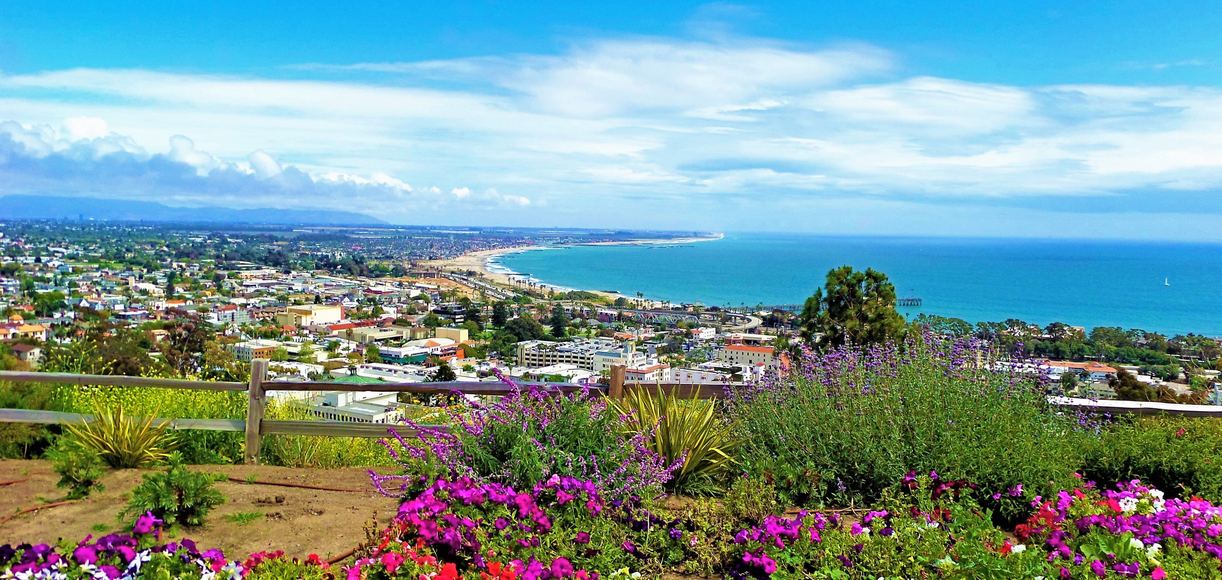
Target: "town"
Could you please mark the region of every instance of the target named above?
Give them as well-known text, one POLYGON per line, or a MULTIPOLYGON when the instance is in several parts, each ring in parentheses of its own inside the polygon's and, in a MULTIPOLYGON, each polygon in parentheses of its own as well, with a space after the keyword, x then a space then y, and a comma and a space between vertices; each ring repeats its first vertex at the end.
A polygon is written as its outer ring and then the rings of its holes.
MULTIPOLYGON (((0 231, 0 303, 6 320, 0 324, 0 360, 5 370, 67 370, 81 364, 82 345, 90 342, 100 355, 93 371, 104 374, 195 376, 220 380, 244 377, 253 359, 270 359, 269 376, 277 380, 328 381, 355 384, 386 382, 498 382, 503 375, 520 380, 585 385, 606 383, 614 366, 623 366, 627 383, 740 384, 788 370, 800 319, 791 312, 678 305, 579 291, 559 291, 537 285, 503 284, 474 272, 422 266, 430 258, 523 244, 525 238, 439 235, 379 239, 379 259, 366 259, 371 246, 368 234, 331 232, 319 239, 251 236, 207 229, 40 223, 24 223, 0 231)), ((1045 374, 1054 386, 1049 392, 1095 398, 1153 398, 1217 403, 1218 343, 1201 337, 1176 337, 1172 354, 1141 349, 1106 360, 1056 360, 1058 338, 1085 340, 1086 330, 1057 324, 1047 329, 1014 321, 972 328, 965 323, 922 314, 915 323, 952 336, 991 331, 995 341, 1009 348, 1025 340, 1025 363, 1007 362, 1023 372, 1045 374), (1122 373, 1130 391, 1117 390, 1122 373)), ((392 392, 283 392, 270 394, 323 420, 397 424, 409 414, 405 398, 392 392)))

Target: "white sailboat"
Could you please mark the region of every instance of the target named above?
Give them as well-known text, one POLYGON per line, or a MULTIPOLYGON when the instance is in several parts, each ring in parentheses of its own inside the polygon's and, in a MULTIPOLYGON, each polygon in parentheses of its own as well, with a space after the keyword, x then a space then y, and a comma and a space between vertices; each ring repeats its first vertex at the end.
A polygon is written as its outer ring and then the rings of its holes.
POLYGON ((1169 287, 1170 285, 1169 280, 1170 279, 1165 277, 1164 282, 1164 286, 1165 286, 1169 287))

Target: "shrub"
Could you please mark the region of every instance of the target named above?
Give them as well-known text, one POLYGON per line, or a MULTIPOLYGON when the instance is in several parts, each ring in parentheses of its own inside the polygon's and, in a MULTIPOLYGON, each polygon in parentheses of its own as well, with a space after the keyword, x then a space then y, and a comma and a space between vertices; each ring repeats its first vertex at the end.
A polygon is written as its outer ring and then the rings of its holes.
POLYGON ((96 453, 83 447, 76 440, 61 437, 55 446, 46 454, 55 471, 60 477, 57 486, 68 490, 67 499, 81 499, 86 497, 94 490, 102 491, 104 487, 99 480, 105 475, 105 465, 96 453))
MULTIPOLYGON (((244 393, 156 388, 135 389, 115 387, 81 386, 64 386, 55 388, 54 407, 65 412, 92 413, 99 405, 108 409, 120 408, 132 416, 163 416, 187 419, 244 419, 246 411, 246 397, 244 393)), ((241 433, 189 430, 176 433, 177 449, 190 464, 217 463, 236 463, 243 457, 243 437, 241 433)))
POLYGON ((649 449, 645 435, 627 436, 618 414, 608 410, 605 401, 589 401, 589 392, 569 396, 543 392, 535 388, 519 391, 511 381, 507 381, 516 388, 491 406, 477 406, 466 415, 453 411, 450 430, 445 430, 409 423, 416 431, 409 440, 392 431, 394 439, 385 443, 393 458, 403 466, 404 475, 373 475, 375 484, 386 492, 385 483, 392 480, 400 481, 399 494, 422 482, 420 475, 442 471, 452 477, 469 477, 480 482, 498 482, 524 490, 555 475, 593 480, 603 495, 618 498, 658 492, 675 467, 649 449))
POLYGON ((901 345, 840 349, 822 355, 806 354, 789 377, 733 390, 732 408, 745 440, 741 460, 749 474, 773 480, 782 499, 792 506, 825 503, 852 505, 874 501, 908 470, 939 471, 948 477, 970 479, 999 496, 998 504, 1007 516, 1019 513, 1027 496, 1059 488, 1081 464, 1081 451, 1070 421, 1048 407, 1040 380, 994 369, 1007 367, 973 344, 918 336, 901 345))
POLYGON ((1210 419, 1163 417, 1124 418, 1102 429, 1098 438, 1088 445, 1083 471, 1088 479, 1106 484, 1141 479, 1176 496, 1198 495, 1217 501, 1222 501, 1222 425, 1210 419))
POLYGON ((754 477, 743 474, 732 482, 724 498, 724 502, 727 513, 741 522, 759 523, 767 515, 776 513, 782 508, 777 501, 777 492, 773 484, 759 477, 754 477))
POLYGON ((634 436, 644 436, 650 449, 671 464, 680 465, 666 484, 667 489, 691 495, 708 495, 718 491, 729 470, 734 464, 733 455, 739 444, 732 427, 723 421, 716 413, 716 402, 712 400, 682 399, 661 391, 653 392, 644 388, 628 389, 623 400, 608 400, 626 420, 627 431, 634 436))
POLYGON ((93 419, 81 425, 67 426, 68 433, 84 447, 96 453, 105 463, 115 468, 135 468, 148 466, 163 461, 175 446, 175 442, 166 425, 155 424, 155 415, 151 414, 142 418, 127 416, 122 407, 107 407, 97 406, 93 419))
POLYGON ((170 464, 164 472, 145 475, 141 484, 133 490, 131 499, 123 513, 127 515, 148 513, 169 523, 176 523, 186 526, 197 526, 202 524, 205 516, 213 508, 223 503, 225 497, 213 486, 222 476, 188 471, 180 455, 176 454, 170 458, 170 464))
MULTIPOLYGON (((52 440, 51 432, 46 426, 20 423, 2 423, 0 427, 0 458, 17 458, 21 459, 38 457, 51 446, 52 440)), ((40 410, 51 410, 52 387, 44 384, 2 382, 0 386, 0 408, 6 408, 40 410)))
MULTIPOLYGON (((332 468, 355 466, 366 467, 395 465, 375 439, 281 435, 270 435, 265 438, 262 453, 264 463, 289 467, 332 468)), ((288 404, 272 402, 268 410, 268 418, 280 420, 318 420, 308 409, 288 404)))

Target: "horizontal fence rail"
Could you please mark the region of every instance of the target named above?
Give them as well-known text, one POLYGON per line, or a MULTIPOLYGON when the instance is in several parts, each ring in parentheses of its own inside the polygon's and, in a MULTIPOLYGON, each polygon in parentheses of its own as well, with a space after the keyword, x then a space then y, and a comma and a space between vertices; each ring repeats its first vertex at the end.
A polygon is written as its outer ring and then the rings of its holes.
MULTIPOLYGON (((501 382, 441 382, 421 383, 393 382, 362 384, 328 382, 267 381, 268 360, 256 358, 253 362, 250 383, 84 374, 0 371, 0 382, 46 383, 67 385, 208 390, 213 391, 246 392, 248 396, 247 416, 243 419, 211 419, 157 418, 156 423, 175 430, 197 430, 246 433, 246 462, 256 463, 264 435, 291 435, 378 438, 387 436, 391 427, 404 434, 412 432, 412 428, 399 424, 321 420, 274 420, 265 418, 267 391, 316 391, 408 393, 422 395, 449 395, 498 396, 512 393, 516 388, 501 382)), ((626 392, 641 388, 687 398, 713 399, 725 397, 730 384, 626 383, 626 368, 617 364, 611 368, 609 385, 583 385, 568 383, 522 382, 518 388, 539 388, 553 394, 588 394, 622 399, 626 392)), ((1076 398, 1055 396, 1048 399, 1049 404, 1062 409, 1096 413, 1155 415, 1163 414, 1193 417, 1222 417, 1221 406, 1076 398)), ((92 420, 92 415, 41 410, 0 409, 0 423, 12 423, 78 425, 92 420)), ((426 426, 431 429, 447 429, 444 425, 426 426)))

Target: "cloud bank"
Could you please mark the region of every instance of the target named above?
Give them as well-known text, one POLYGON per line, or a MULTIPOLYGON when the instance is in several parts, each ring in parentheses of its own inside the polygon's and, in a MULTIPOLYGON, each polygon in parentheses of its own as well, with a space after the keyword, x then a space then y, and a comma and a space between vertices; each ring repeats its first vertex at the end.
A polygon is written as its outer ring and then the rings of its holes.
POLYGON ((249 205, 371 204, 389 220, 662 227, 754 227, 754 220, 725 215, 726 206, 788 212, 795 225, 820 223, 824 211, 855 215, 862 228, 886 229, 886 224, 851 208, 869 208, 900 221, 914 207, 951 214, 1001 212, 1039 221, 1051 214, 1145 214, 1222 216, 1222 91, 1210 87, 1086 85, 1015 86, 905 73, 902 56, 865 43, 812 47, 739 36, 712 41, 644 37, 583 40, 560 54, 498 56, 435 61, 299 65, 257 76, 226 76, 117 69, 78 69, 0 76, 0 112, 13 120, 0 126, 0 193, 79 193, 249 205))

